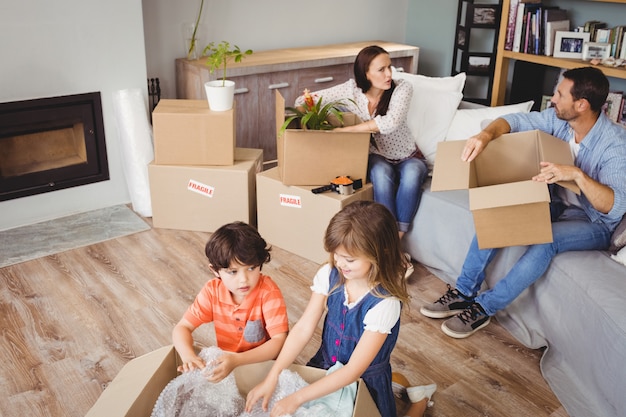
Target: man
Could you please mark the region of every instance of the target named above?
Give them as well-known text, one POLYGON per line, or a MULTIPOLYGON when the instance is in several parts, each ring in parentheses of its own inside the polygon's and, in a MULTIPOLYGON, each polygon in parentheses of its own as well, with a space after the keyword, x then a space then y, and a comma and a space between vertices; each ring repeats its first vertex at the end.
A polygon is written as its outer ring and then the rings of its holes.
POLYGON ((531 179, 549 184, 552 200, 550 207, 552 222, 553 242, 528 246, 524 254, 508 273, 491 289, 478 294, 485 277, 485 269, 496 253, 497 249, 479 249, 475 236, 471 244, 455 288, 448 286, 448 291, 433 303, 424 306, 419 310, 423 315, 433 318, 450 318, 441 325, 444 333, 455 338, 464 338, 489 324, 490 317, 513 301, 523 291, 543 275, 555 255, 564 251, 605 250, 609 247, 611 235, 626 211, 626 129, 610 121, 601 109, 608 95, 609 81, 598 68, 584 67, 566 71, 551 100, 553 107, 540 112, 510 114, 495 120, 478 134, 468 139, 462 154, 463 161, 471 161, 494 139, 505 133, 538 129, 569 142, 576 166, 559 165, 546 161, 541 162, 540 172, 531 179), (582 191, 580 195, 556 185, 556 181, 574 181, 582 191))

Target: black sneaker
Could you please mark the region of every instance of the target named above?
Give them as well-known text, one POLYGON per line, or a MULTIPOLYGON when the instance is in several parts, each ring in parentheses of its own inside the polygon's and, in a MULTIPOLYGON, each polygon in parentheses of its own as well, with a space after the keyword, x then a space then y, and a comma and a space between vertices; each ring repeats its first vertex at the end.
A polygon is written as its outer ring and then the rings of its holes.
POLYGON ((444 318, 453 316, 462 312, 474 302, 473 298, 467 298, 457 290, 452 288, 450 285, 447 285, 448 291, 433 303, 425 305, 420 308, 420 312, 425 316, 432 318, 444 318))
POLYGON ((441 327, 443 332, 447 335, 454 338, 465 338, 471 335, 480 329, 488 325, 490 321, 490 315, 489 317, 478 303, 474 302, 471 306, 466 309, 461 313, 452 318, 445 321, 441 327))

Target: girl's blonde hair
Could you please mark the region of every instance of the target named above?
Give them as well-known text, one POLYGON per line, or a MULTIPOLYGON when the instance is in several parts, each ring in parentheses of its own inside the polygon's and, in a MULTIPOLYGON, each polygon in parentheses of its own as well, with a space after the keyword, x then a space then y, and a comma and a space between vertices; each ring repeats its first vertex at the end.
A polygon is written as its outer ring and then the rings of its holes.
MULTIPOLYGON (((396 220, 389 210, 381 204, 371 201, 356 201, 346 206, 332 218, 326 230, 324 241, 325 250, 330 254, 330 264, 334 267, 334 252, 341 246, 351 255, 367 258, 372 265, 368 279, 368 283, 373 287, 380 285, 388 294, 378 292, 376 295, 381 297, 394 296, 403 302, 408 302, 409 298, 404 277, 407 266, 401 248, 396 220)), ((340 284, 345 279, 340 275, 340 284)))

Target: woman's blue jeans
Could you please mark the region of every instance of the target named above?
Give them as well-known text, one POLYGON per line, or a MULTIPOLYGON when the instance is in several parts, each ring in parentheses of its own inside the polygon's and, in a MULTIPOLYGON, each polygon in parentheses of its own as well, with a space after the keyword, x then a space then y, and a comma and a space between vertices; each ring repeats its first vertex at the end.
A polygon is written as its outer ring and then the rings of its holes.
MULTIPOLYGON (((527 288, 544 274, 555 255, 565 251, 605 250, 610 246, 611 231, 603 223, 591 223, 581 209, 575 208, 568 208, 552 225, 553 243, 529 245, 526 251, 509 272, 492 288, 478 295, 475 300, 481 305, 487 314, 491 316, 508 305, 527 288)), ((498 249, 479 249, 475 236, 471 244, 459 277, 455 287, 463 294, 467 296, 476 296, 485 277, 485 269, 496 253, 498 249)))
POLYGON ((411 158, 394 164, 378 154, 370 154, 368 164, 369 178, 373 186, 374 200, 388 208, 395 216, 399 231, 407 232, 417 210, 422 194, 422 186, 428 174, 428 168, 424 160, 416 158, 411 158))

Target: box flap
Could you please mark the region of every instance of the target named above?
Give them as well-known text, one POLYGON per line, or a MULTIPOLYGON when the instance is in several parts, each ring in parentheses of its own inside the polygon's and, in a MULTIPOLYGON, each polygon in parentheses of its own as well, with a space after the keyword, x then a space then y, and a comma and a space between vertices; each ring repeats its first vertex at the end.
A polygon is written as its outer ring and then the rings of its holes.
POLYGON ((529 180, 525 181, 474 188, 469 191, 469 196, 470 210, 476 210, 534 203, 539 202, 550 202, 550 197, 547 185, 544 183, 529 180))
MULTIPOLYGON (((540 157, 541 161, 551 162, 556 164, 573 166, 574 162, 569 144, 567 142, 541 131, 537 131, 540 143, 540 157)), ((574 181, 559 181, 557 184, 574 192, 580 196, 581 191, 574 181)))
POLYGON ((454 141, 438 142, 433 171, 431 189, 433 191, 442 191, 464 189, 469 188, 475 177, 470 173, 472 172, 471 163, 462 161, 461 157, 466 141, 464 140, 454 141))
POLYGON ((114 379, 107 387, 94 405, 87 413, 85 417, 130 417, 149 416, 160 393, 167 383, 177 376, 177 369, 178 357, 172 345, 155 350, 128 362, 114 379))

